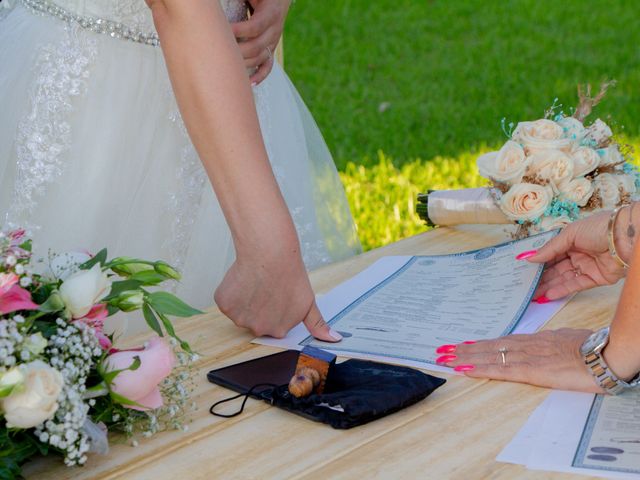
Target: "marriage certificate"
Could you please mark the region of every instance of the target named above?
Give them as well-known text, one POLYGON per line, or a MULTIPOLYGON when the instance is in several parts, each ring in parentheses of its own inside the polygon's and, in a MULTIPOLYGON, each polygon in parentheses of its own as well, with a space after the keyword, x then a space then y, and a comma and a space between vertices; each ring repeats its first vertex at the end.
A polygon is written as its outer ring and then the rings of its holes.
MULTIPOLYGON (((328 323, 345 338, 339 343, 327 343, 312 338, 303 326, 296 327, 284 340, 258 338, 257 343, 299 349, 307 344, 347 356, 374 359, 420 367, 437 368, 435 349, 440 345, 473 340, 488 339, 512 333, 527 320, 525 315, 542 273, 543 266, 525 261, 518 261, 515 257, 523 251, 538 249, 554 236, 555 231, 478 250, 446 255, 384 257, 367 269, 318 299, 318 305, 328 323)), ((534 331, 558 309, 558 303, 539 308, 537 315, 529 316, 530 331, 534 331)))

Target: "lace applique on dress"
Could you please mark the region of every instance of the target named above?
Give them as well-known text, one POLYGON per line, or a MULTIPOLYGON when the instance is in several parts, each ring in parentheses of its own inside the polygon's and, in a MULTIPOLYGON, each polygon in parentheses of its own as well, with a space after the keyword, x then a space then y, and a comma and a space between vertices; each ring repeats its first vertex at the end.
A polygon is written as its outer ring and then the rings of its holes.
MULTIPOLYGON (((310 213, 306 207, 289 205, 290 212, 300 241, 303 261, 307 269, 311 270, 331 262, 331 258, 324 242, 319 236, 317 226, 313 221, 305 221, 309 219, 315 219, 314 213, 310 213)), ((267 153, 272 165, 272 169, 279 185, 283 184, 285 180, 284 170, 274 162, 274 155, 271 143, 271 121, 272 117, 267 89, 256 86, 253 91, 262 134, 267 153)))
POLYGON ((167 86, 166 91, 174 105, 172 112, 169 117, 179 130, 184 141, 181 151, 179 163, 176 171, 177 181, 177 189, 169 195, 169 210, 172 221, 172 236, 166 240, 164 247, 170 252, 170 263, 181 272, 183 269, 188 249, 202 197, 207 181, 206 173, 197 153, 191 141, 176 104, 171 88, 167 86))
POLYGON ((45 192, 48 185, 61 175, 63 168, 61 158, 69 149, 71 142, 71 128, 67 120, 73 109, 72 99, 85 93, 90 66, 97 56, 97 47, 95 41, 84 34, 78 26, 66 25, 64 38, 58 43, 43 46, 36 63, 35 81, 31 92, 30 107, 23 119, 19 122, 16 140, 16 176, 12 200, 6 218, 6 224, 10 226, 29 225, 29 217, 37 205, 37 201, 45 192))

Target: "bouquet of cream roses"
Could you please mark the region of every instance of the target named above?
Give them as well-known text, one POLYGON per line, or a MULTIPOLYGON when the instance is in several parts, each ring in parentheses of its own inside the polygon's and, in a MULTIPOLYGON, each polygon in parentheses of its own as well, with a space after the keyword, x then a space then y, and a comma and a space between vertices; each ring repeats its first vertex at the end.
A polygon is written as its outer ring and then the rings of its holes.
POLYGON ((177 337, 169 316, 186 317, 200 313, 169 293, 152 288, 166 281, 179 279, 179 274, 169 264, 122 257, 108 261, 106 249, 94 256, 78 253, 51 256, 42 273, 32 261, 31 243, 22 229, 0 234, 0 452, 0 478, 15 478, 21 474, 21 465, 34 455, 60 454, 68 466, 85 464, 88 452, 106 453, 108 449, 107 434, 108 430, 119 430, 129 434, 142 430, 146 437, 165 427, 183 428, 180 415, 188 408, 189 379, 186 370, 194 356, 187 343, 177 337), (113 336, 105 333, 103 327, 109 316, 141 309, 149 327, 157 334, 139 348, 120 350, 113 345, 113 336))
POLYGON ((616 142, 609 126, 599 118, 587 126, 583 120, 604 95, 609 84, 605 84, 596 98, 591 98, 589 86, 585 95, 579 88, 580 103, 571 117, 559 112, 555 102, 542 119, 520 122, 513 130, 513 124, 502 126, 509 139, 498 151, 486 153, 477 159, 478 172, 492 183, 490 188, 435 192, 420 196, 418 212, 425 220, 441 225, 468 223, 514 223, 519 226, 516 236, 558 228, 598 210, 609 209, 628 203, 637 191, 639 185, 637 169, 631 163, 631 149, 616 142))

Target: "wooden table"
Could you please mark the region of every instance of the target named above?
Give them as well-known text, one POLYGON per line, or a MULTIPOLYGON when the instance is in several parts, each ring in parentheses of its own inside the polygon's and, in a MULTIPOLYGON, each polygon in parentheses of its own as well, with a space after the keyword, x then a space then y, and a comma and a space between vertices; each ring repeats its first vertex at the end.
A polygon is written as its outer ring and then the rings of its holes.
MULTIPOLYGON (((209 315, 180 322, 179 332, 201 354, 195 399, 199 407, 186 433, 173 431, 162 433, 133 447, 113 441, 109 456, 92 456, 84 468, 65 468, 61 462, 46 459, 32 463, 25 470, 27 478, 50 479, 176 479, 284 478, 309 479, 344 478, 426 478, 443 479, 586 478, 565 474, 551 474, 526 470, 522 467, 495 462, 495 457, 523 425, 531 413, 547 395, 548 390, 524 385, 447 376, 448 382, 424 401, 402 411, 364 426, 345 431, 336 430, 285 412, 260 401, 250 400, 243 414, 230 420, 214 417, 207 412, 211 404, 230 395, 230 391, 209 383, 204 375, 211 369, 275 352, 272 348, 250 344, 253 335, 237 328, 217 311, 213 309, 209 315)), ((314 288, 320 294, 356 274, 384 255, 437 254, 469 250, 501 242, 508 237, 503 227, 463 227, 455 229, 437 229, 364 254, 344 262, 320 269, 311 275, 314 288)), ((619 287, 606 287, 579 294, 551 321, 550 327, 570 326, 595 328, 606 324, 613 315, 619 287)))

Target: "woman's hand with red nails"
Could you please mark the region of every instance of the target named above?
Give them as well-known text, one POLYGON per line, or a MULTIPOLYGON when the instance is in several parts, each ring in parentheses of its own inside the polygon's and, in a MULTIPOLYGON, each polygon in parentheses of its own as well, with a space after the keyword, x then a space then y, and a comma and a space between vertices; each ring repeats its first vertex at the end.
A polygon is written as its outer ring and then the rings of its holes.
MULTIPOLYGON (((610 212, 602 212, 566 226, 559 234, 540 249, 536 255, 527 258, 526 261, 538 263, 548 263, 536 293, 536 298, 543 296, 552 301, 577 292, 598 286, 614 284, 624 276, 625 272, 611 256, 608 249, 608 239, 607 235, 610 212)), ((621 251, 626 250, 623 243, 628 243, 623 231, 627 224, 624 220, 625 209, 620 214, 617 224, 616 237, 621 251)))
POLYGON ((479 341, 474 344, 457 344, 455 359, 443 363, 450 367, 458 367, 467 376, 477 378, 487 378, 528 384, 550 388, 598 393, 602 391, 586 367, 579 348, 592 331, 572 329, 560 329, 524 335, 511 335, 488 341, 479 341), (500 349, 507 348, 505 355, 506 365, 503 365, 500 349))

